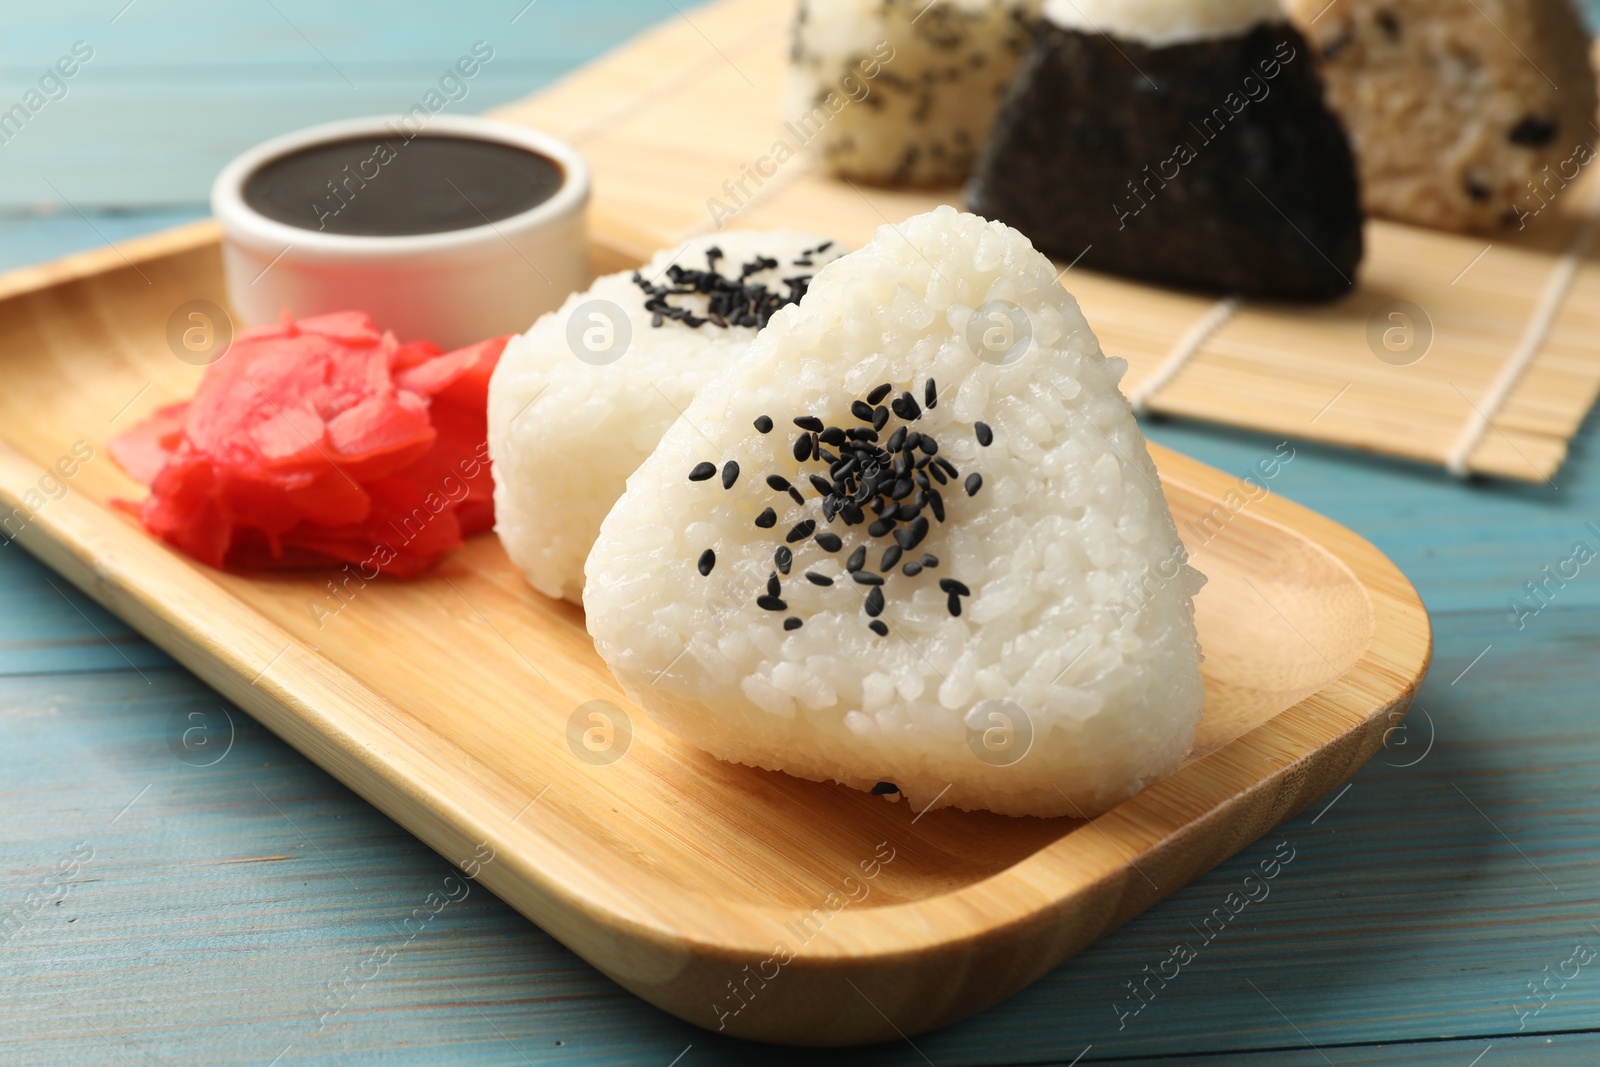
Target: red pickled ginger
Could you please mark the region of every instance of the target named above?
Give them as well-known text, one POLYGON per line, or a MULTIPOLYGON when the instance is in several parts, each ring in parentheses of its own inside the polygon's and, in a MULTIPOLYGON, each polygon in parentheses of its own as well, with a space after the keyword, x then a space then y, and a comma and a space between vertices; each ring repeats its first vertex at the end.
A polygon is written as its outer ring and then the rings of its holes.
POLYGON ((418 574, 468 536, 493 526, 492 483, 485 437, 488 380, 508 338, 496 338, 447 353, 426 340, 401 344, 361 312, 347 311, 243 331, 222 359, 208 367, 193 401, 167 407, 111 441, 112 455, 129 474, 152 488, 142 504, 128 505, 150 532, 203 563, 228 570, 275 569, 341 564, 406 577, 418 574))

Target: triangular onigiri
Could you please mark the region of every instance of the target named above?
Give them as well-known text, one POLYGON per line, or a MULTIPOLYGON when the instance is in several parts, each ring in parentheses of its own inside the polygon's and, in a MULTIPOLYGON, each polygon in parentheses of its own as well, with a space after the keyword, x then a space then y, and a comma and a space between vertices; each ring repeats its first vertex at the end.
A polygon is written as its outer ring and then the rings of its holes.
POLYGON ((879 230, 870 244, 819 271, 803 304, 778 313, 745 355, 704 389, 635 474, 603 525, 586 567, 586 619, 599 651, 629 694, 674 734, 720 758, 883 793, 902 792, 918 810, 949 805, 1021 815, 1095 815, 1173 770, 1191 746, 1203 699, 1191 597, 1202 579, 1189 568, 1144 441, 1117 384, 1124 364, 1104 358, 1074 299, 1057 285, 1055 268, 1014 229, 945 207, 879 230))
POLYGON ((660 252, 642 268, 603 275, 506 345, 488 390, 488 437, 492 455, 497 534, 508 555, 540 593, 581 603, 584 563, 603 518, 620 495, 626 480, 703 384, 748 348, 774 303, 798 301, 816 267, 844 251, 832 241, 813 234, 782 230, 731 232, 700 236, 660 252), (738 318, 715 311, 729 303, 744 304, 738 318))
POLYGON ((1355 162, 1342 127, 1326 105, 1310 48, 1272 0, 1233 0, 1205 5, 1179 0, 1048 0, 1030 52, 1008 92, 966 192, 973 211, 1018 227, 1044 251, 1064 261, 1162 283, 1280 298, 1325 300, 1350 291, 1364 246, 1355 162))

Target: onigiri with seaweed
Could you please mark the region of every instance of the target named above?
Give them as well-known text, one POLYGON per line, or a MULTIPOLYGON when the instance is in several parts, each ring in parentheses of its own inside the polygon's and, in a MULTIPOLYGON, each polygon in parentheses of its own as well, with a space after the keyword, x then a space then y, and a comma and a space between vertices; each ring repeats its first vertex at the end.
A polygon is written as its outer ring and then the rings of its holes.
POLYGON ((1021 71, 1013 82, 967 189, 971 210, 1018 227, 1050 256, 1157 283, 1276 298, 1328 300, 1351 290, 1364 245, 1355 161, 1341 125, 1329 109, 1305 38, 1284 19, 1276 0, 1048 0, 1021 71))

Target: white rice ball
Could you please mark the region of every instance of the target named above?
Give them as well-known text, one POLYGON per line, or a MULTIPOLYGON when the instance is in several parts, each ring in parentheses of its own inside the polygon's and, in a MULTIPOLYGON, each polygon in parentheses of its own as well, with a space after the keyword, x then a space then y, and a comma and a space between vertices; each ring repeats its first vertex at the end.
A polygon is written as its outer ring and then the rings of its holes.
POLYGON ((1005 89, 1021 61, 1041 0, 882 0, 870 4, 855 0, 804 0, 795 25, 785 108, 786 134, 817 151, 831 173, 879 184, 946 186, 963 182, 985 140, 1005 89))
POLYGON ((1285 17, 1278 0, 1046 0, 1042 12, 1043 18, 1063 28, 1090 34, 1101 34, 1157 48, 1244 34, 1259 23, 1282 22, 1285 17))
POLYGON ((597 648, 629 694, 669 730, 720 758, 863 789, 891 782, 918 808, 949 805, 1020 815, 1095 815, 1172 771, 1191 747, 1203 699, 1191 598, 1203 580, 1187 563, 1144 440, 1117 385, 1124 364, 1104 358, 1074 299, 1060 288, 1053 265, 1015 229, 946 207, 879 230, 868 246, 831 264, 817 276, 803 304, 782 310, 734 367, 708 384, 637 471, 605 521, 587 564, 586 613, 597 648), (886 536, 840 512, 830 522, 809 476, 830 477, 832 460, 796 458, 797 417, 817 417, 828 427, 867 429, 852 407, 884 383, 913 394, 919 412, 895 416, 879 436, 885 444, 899 424, 929 436, 958 476, 938 485, 945 513, 901 559, 938 558, 915 576, 881 558, 907 522, 886 536), (847 574, 849 557, 865 546, 866 571, 882 576, 883 613, 876 621, 863 610, 872 589, 847 574), (687 477, 694 467, 731 461, 742 471, 734 487, 687 477), (970 589, 953 615, 944 578, 970 589), (765 480, 775 474, 803 490, 804 504, 765 480), (781 545, 794 553, 788 575, 774 563, 781 545), (937 406, 926 407, 927 379, 935 379, 937 406), (777 521, 763 528, 755 521, 770 506, 777 521), (983 479, 973 496, 963 486, 972 473, 983 479), (763 435, 754 424, 765 415, 775 427, 763 435))
MULTIPOLYGON (((692 326, 668 317, 656 325, 632 270, 601 277, 507 344, 489 386, 488 426, 495 484, 496 530, 508 554, 540 593, 581 603, 584 562, 605 514, 623 491, 625 479, 652 450, 704 382, 744 352, 758 332, 756 326, 708 323, 692 326)), ((731 232, 698 238, 658 254, 637 273, 655 286, 670 285, 669 266, 707 270, 707 250, 721 250, 714 269, 737 280, 745 264, 766 257, 778 265, 751 273, 746 280, 780 294, 789 292, 783 280, 810 275, 844 250, 814 234, 787 231, 731 232)), ((704 317, 708 298, 700 295, 674 295, 668 301, 704 317)))

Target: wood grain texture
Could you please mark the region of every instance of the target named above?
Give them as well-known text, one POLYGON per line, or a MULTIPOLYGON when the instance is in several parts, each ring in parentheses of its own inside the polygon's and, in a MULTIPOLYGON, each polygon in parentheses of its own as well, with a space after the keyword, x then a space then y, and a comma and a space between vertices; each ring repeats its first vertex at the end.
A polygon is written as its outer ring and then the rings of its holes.
MULTIPOLYGON (((5 951, 0 1003, 12 1040, 0 1062, 74 1065, 106 1056, 97 1028, 143 1063, 266 1062, 292 1044, 282 1063, 484 1063, 665 1064, 693 1043, 685 1064, 818 1063, 816 1055, 751 1046, 705 1033, 643 1005, 486 893, 445 910, 323 1030, 329 988, 396 939, 393 928, 450 874, 450 866, 236 708, 232 751, 212 767, 189 766, 173 753, 174 731, 196 710, 221 732, 217 695, 180 671, 154 671, 151 686, 132 673, 0 679, 0 752, 17 753, 0 785, 3 810, 23 814, 0 829, 0 885, 8 910, 81 840, 98 850, 64 903, 32 918, 5 951), (82 1017, 61 1016, 61 998, 71 993, 82 1017)), ((1561 1035, 1600 1024, 1600 988, 1589 969, 1532 1019, 1515 1045, 1526 984, 1565 959, 1576 941, 1600 947, 1589 905, 1600 889, 1590 856, 1600 809, 1592 772, 1600 753, 1592 722, 1593 665, 1579 654, 1600 636, 1593 612, 1559 611, 1453 687, 1449 681, 1504 626, 1477 614, 1439 618, 1440 665, 1423 687, 1404 733, 1337 791, 1020 993, 968 1022, 914 1040, 937 1065, 1066 1064, 1092 1043, 1083 1063, 1158 1056, 1255 1066, 1316 1043, 1334 1063, 1444 1063, 1464 1067, 1490 1042, 1508 1063, 1580 1063, 1591 1046, 1561 1035), (1147 966, 1154 969, 1284 842, 1297 850, 1262 901, 1251 904, 1121 1030, 1115 1010, 1147 966), (1350 1043, 1400 1042, 1365 1052, 1350 1043), (1524 855, 1561 887, 1552 890, 1524 855)), ((925 1064, 920 1055, 902 1043, 826 1054, 840 1065, 925 1064)))
MULTIPOLYGON (((1481 239, 1372 220, 1366 229, 1367 251, 1355 291, 1333 303, 1314 306, 1245 302, 1147 402, 1151 410, 1301 437, 1443 465, 1502 367, 1513 356, 1546 286, 1588 215, 1600 210, 1600 183, 1589 178, 1563 190, 1524 232, 1481 239), (1417 361, 1399 367, 1378 357, 1369 336, 1374 317, 1390 326, 1384 306, 1397 300, 1412 303, 1417 361)), ((575 139, 595 169, 595 232, 639 258, 691 236, 725 227, 823 229, 850 245, 864 244, 874 230, 945 202, 960 202, 958 189, 928 192, 870 188, 829 178, 813 167, 781 108, 788 41, 786 22, 768 0, 719 0, 695 11, 695 26, 719 47, 716 61, 707 57, 689 27, 671 23, 604 57, 544 94, 497 109, 494 114, 575 139)), ((1542 482, 1559 470, 1570 438, 1600 392, 1600 357, 1591 339, 1600 329, 1600 248, 1586 247, 1537 358, 1516 385, 1467 459, 1467 470, 1509 479, 1542 482)), ((1067 279, 1108 354, 1128 359, 1130 395, 1217 301, 1075 268, 1067 279)))
POLYGON ((118 619, 57 576, 41 569, 13 542, 0 537, 0 585, 8 610, 0 611, 0 676, 68 671, 139 671, 173 666, 172 660, 118 619), (17 610, 23 604, 31 605, 28 610, 17 610))
MULTIPOLYGON (((1597 843, 1592 712, 1599 587, 1587 570, 1522 632, 1508 621, 1506 599, 1600 517, 1593 417, 1553 486, 1464 485, 1417 466, 1304 444, 1272 488, 1358 530, 1402 566, 1435 613, 1438 665, 1419 698, 1454 741, 1446 764, 1437 748, 1418 769, 1439 774, 1412 784, 1384 753, 1313 827, 1320 849, 1292 864, 1261 909, 1253 909, 1124 1032, 1110 1010, 1122 984, 1165 958, 1174 937, 1206 916, 1274 846, 1276 836, 1248 848, 1007 1002, 916 1044, 935 1064, 1056 1063, 1141 1056, 1210 1064, 1326 1063, 1303 1047, 1292 1024, 1309 1024, 1333 1063, 1468 1064, 1492 1041, 1482 1062, 1592 1063, 1587 1037, 1560 1032, 1600 1027, 1600 1007, 1585 978, 1534 1019, 1520 1038, 1510 1004, 1528 981, 1563 959, 1600 889, 1583 868, 1597 843), (1528 853, 1566 866, 1558 895, 1464 803, 1439 799, 1465 773, 1497 785, 1491 815, 1528 853), (1239 976, 1267 990, 1293 1023, 1270 1010, 1239 976), (1456 686, 1449 682, 1490 644, 1494 647, 1456 686), (1525 721, 1549 726, 1525 738, 1525 721)), ((268 1063, 287 1047, 281 1063, 670 1063, 693 1042, 680 1064, 807 1061, 700 1034, 621 991, 507 907, 478 893, 372 983, 326 1033, 314 1034, 327 985, 382 945, 445 869, 436 855, 246 717, 229 759, 209 771, 178 765, 165 732, 170 712, 202 706, 214 695, 200 683, 168 671, 150 694, 135 674, 103 671, 121 661, 43 580, 56 577, 27 556, 0 563, 0 649, 30 641, 35 618, 80 648, 88 675, 0 679, 0 885, 7 909, 21 899, 31 873, 63 857, 150 782, 173 770, 116 825, 131 824, 112 868, 90 874, 63 909, 84 908, 0 951, 0 1000, 0 1063, 268 1063), (272 763, 263 787, 315 841, 300 836, 241 780, 272 763), (394 883, 419 888, 415 900, 385 895, 394 883)), ((204 188, 242 121, 298 126, 326 116, 322 99, 286 90, 316 75, 292 61, 305 44, 231 29, 238 20, 268 11, 212 7, 175 52, 141 75, 161 109, 134 122, 113 89, 81 105, 101 113, 79 172, 115 210, 139 205, 132 189, 204 188), (254 49, 267 61, 239 88, 216 57, 254 49), (206 150, 149 152, 151 117, 183 115, 160 135, 165 144, 206 150), (211 64, 198 78, 176 67, 211 64)), ((104 12, 55 3, 7 13, 0 77, 11 77, 104 12)), ((1239 475, 1280 439, 1179 421, 1145 420, 1150 436, 1239 475)), ((0 232, 0 255, 13 264, 96 244, 95 231, 68 210, 0 232)), ((425 56, 453 31, 455 12, 398 6, 403 49, 425 56)), ((829 1063, 924 1064, 906 1044, 828 1055, 829 1063)), ((137 217, 88 213, 116 241, 136 231, 137 217)), ((22 649, 18 670, 53 670, 33 649, 22 649)), ((616 33, 610 6, 589 5, 589 18, 616 33)), ((1282 829, 1298 836, 1322 810, 1320 803, 1282 829)), ((354 16, 339 32, 360 43, 370 23, 354 16)), ((66 591, 111 633, 86 596, 66 591)), ((22 158, 5 149, 8 177, 22 158)))
POLYGON ((941 810, 915 826, 913 813, 859 793, 719 763, 660 734, 622 696, 593 651, 577 610, 532 594, 492 537, 480 537, 423 580, 329 585, 332 574, 247 577, 206 572, 163 548, 102 505, 141 492, 104 455, 109 432, 193 391, 198 372, 167 350, 166 310, 192 298, 222 299, 214 229, 199 224, 0 279, 0 338, 11 386, 0 400, 0 489, 16 539, 449 858, 493 855, 482 882, 630 990, 701 1026, 783 1043, 855 1044, 944 1025, 1012 992, 1253 839, 1357 769, 1405 709, 1430 655, 1428 622, 1412 589, 1385 558, 1339 526, 1271 495, 1240 511, 1237 480, 1158 448, 1165 491, 1197 562, 1212 579, 1197 608, 1209 698, 1195 754, 1181 772, 1093 822, 1022 820, 941 810), (567 719, 595 698, 623 704, 636 740, 624 759, 598 769, 568 751, 567 719), (884 858, 869 904, 843 910, 839 873, 884 858), (38 497, 47 469, 72 450, 83 461, 56 500, 38 497), (784 997, 755 997, 778 954, 784 997))

